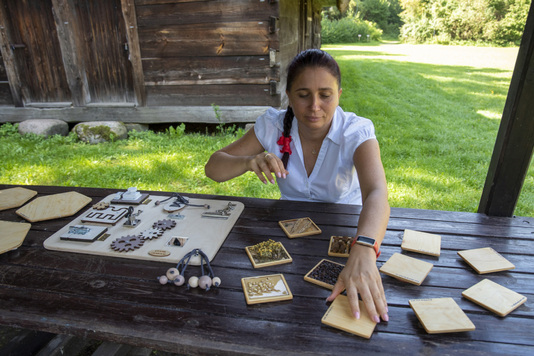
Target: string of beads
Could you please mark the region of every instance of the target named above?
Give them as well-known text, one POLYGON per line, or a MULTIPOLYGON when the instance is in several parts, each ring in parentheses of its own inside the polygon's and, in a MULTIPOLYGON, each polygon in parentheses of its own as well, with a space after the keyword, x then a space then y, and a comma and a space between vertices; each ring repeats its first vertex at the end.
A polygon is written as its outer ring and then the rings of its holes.
POLYGON ((183 257, 179 262, 175 268, 169 268, 165 275, 157 277, 158 281, 163 285, 170 283, 172 283, 177 286, 182 286, 185 282, 185 273, 190 261, 193 256, 200 256, 201 261, 200 265, 201 269, 201 277, 194 276, 190 277, 187 284, 187 289, 199 287, 202 289, 209 290, 212 286, 219 287, 221 280, 219 277, 215 277, 208 258, 200 249, 194 249, 183 257), (207 273, 205 273, 205 264, 207 268, 207 273))

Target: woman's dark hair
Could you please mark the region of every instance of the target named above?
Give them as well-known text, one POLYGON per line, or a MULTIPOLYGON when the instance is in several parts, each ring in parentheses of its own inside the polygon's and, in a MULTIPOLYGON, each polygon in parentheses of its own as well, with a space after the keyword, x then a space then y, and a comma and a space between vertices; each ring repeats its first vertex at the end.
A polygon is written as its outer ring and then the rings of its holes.
MULTIPOLYGON (((338 87, 339 89, 341 86, 341 76, 339 66, 332 56, 326 52, 318 49, 309 49, 299 53, 292 61, 288 67, 286 87, 286 91, 290 91, 292 85, 296 77, 298 77, 303 70, 309 67, 317 68, 318 67, 326 69, 329 73, 337 79, 338 87)), ((292 109, 289 105, 284 118, 283 129, 283 137, 290 138, 290 133, 294 114, 292 109)), ((285 150, 282 157, 282 161, 286 170, 290 153, 285 150)))

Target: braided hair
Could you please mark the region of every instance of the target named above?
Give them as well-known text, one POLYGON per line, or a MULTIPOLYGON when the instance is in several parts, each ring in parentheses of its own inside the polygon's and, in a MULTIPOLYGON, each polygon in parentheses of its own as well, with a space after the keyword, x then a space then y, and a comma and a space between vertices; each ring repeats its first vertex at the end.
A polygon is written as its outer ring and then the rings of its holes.
MULTIPOLYGON (((337 79, 338 87, 341 87, 341 76, 339 66, 332 56, 326 52, 318 49, 309 49, 299 53, 292 61, 288 67, 286 87, 286 92, 289 92, 294 81, 302 72, 305 69, 309 67, 318 67, 326 69, 329 73, 337 79)), ((283 133, 278 142, 278 144, 283 146, 280 152, 283 152, 282 161, 286 170, 291 152, 289 145, 291 138, 290 134, 294 115, 293 110, 289 105, 284 117, 283 126, 283 133)))

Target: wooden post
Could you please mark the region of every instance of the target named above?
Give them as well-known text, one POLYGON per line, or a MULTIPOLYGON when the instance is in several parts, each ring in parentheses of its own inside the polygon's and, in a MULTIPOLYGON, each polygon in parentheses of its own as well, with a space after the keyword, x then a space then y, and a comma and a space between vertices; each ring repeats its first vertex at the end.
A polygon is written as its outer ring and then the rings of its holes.
POLYGON ((69 0, 52 0, 52 9, 56 25, 60 47, 61 47, 63 62, 65 69, 67 80, 72 97, 73 106, 84 106, 91 101, 89 87, 85 72, 85 65, 83 61, 83 57, 80 52, 77 40, 79 32, 77 29, 75 11, 69 0))
POLYGON ((146 95, 144 79, 144 74, 142 66, 140 46, 139 43, 137 22, 134 0, 121 0, 123 18, 125 22, 128 45, 129 53, 129 61, 131 62, 132 66, 134 92, 139 106, 146 106, 146 95))
POLYGON ((20 107, 24 106, 21 89, 22 88, 14 54, 11 45, 11 38, 9 26, 10 23, 6 5, 4 1, 0 0, 0 50, 4 60, 5 68, 15 106, 20 107))
POLYGON ((512 216, 520 194, 522 186, 530 164, 534 147, 534 5, 531 5, 510 86, 488 173, 479 206, 478 212, 493 216, 512 216))

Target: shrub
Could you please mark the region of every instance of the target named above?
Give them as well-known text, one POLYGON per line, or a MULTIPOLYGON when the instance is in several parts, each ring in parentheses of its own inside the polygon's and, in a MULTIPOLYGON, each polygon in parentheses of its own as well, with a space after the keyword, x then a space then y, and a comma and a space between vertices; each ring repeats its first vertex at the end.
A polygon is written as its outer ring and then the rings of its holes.
POLYGON ((366 41, 368 34, 371 40, 376 41, 380 41, 382 34, 382 30, 378 29, 374 23, 357 19, 345 17, 339 20, 333 20, 333 21, 323 18, 321 23, 322 29, 321 36, 323 44, 346 43, 354 43, 360 41, 366 41), (357 36, 361 34, 361 39, 357 36))

